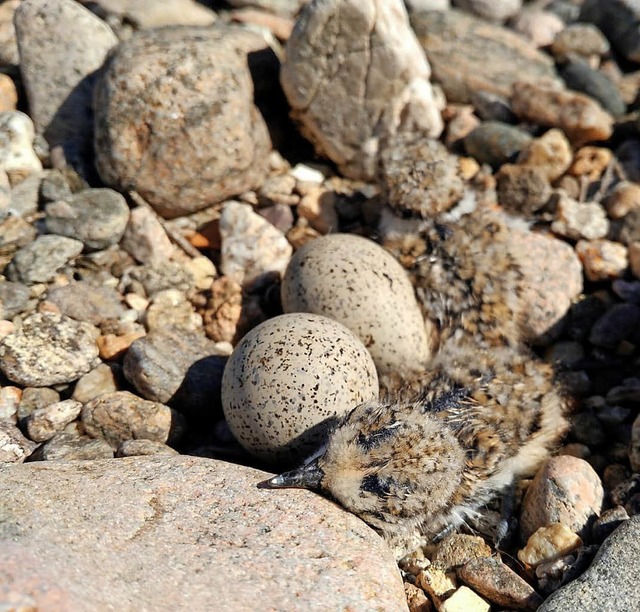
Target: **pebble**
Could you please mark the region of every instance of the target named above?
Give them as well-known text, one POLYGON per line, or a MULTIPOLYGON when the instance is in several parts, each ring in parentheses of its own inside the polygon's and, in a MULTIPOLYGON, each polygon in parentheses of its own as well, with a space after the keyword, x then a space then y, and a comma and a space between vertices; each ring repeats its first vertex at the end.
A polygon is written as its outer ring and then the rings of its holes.
POLYGON ((406 272, 396 259, 376 243, 368 239, 348 234, 334 234, 311 241, 299 249, 291 260, 283 279, 281 293, 283 310, 288 313, 301 312, 315 313, 337 321, 355 333, 370 353, 379 372, 388 373, 404 369, 417 370, 425 366, 431 354, 432 330, 426 325, 415 297, 414 290, 406 272))
POLYGON ((117 391, 113 393, 101 395, 85 404, 82 409, 82 420, 86 433, 92 437, 105 439, 112 447, 117 448, 124 440, 143 439, 162 443, 175 442, 180 436, 184 427, 183 418, 179 413, 160 403, 145 400, 127 391, 117 391))
POLYGON ((404 582, 405 597, 407 601, 409 612, 432 612, 433 609, 431 603, 426 596, 423 590, 408 582, 404 582))
POLYGON ((573 152, 569 142, 561 130, 554 128, 547 131, 540 137, 531 140, 520 152, 517 158, 518 165, 531 166, 543 172, 549 181, 555 181, 561 177, 571 165, 573 157, 573 152))
POLYGON ((108 52, 119 42, 109 26, 77 2, 70 0, 61 0, 54 2, 43 2, 39 0, 24 0, 16 11, 14 20, 20 56, 20 71, 25 88, 32 118, 39 133, 44 135, 51 147, 63 146, 66 158, 84 164, 91 149, 92 121, 92 96, 95 79, 91 77, 102 65, 108 52))
POLYGON ((154 402, 169 404, 187 414, 194 414, 214 417, 219 414, 221 407, 219 401, 223 361, 220 355, 217 345, 202 334, 169 328, 155 331, 133 342, 123 359, 123 374, 141 396, 154 402), (166 355, 171 355, 171 359, 167 360, 166 355))
POLYGON ((121 296, 115 289, 105 286, 96 286, 84 281, 80 281, 50 289, 47 294, 47 301, 55 305, 62 314, 78 321, 85 321, 97 326, 106 319, 118 319, 124 315, 126 309, 123 305, 121 296))
MULTIPOLYGON (((81 436, 71 433, 64 432, 59 433, 36 449, 30 458, 33 461, 64 461, 64 462, 81 460, 88 461, 99 459, 112 459, 114 455, 111 447, 105 440, 99 439, 93 439, 87 436, 81 436)), ((79 498, 75 498, 72 503, 77 504, 79 498)))
POLYGON ((570 56, 575 55, 588 59, 594 56, 599 58, 610 52, 610 46, 608 40, 603 34, 600 29, 589 23, 570 23, 556 35, 551 47, 551 51, 557 59, 562 60, 570 56))
POLYGON ((432 562, 440 567, 446 572, 456 570, 472 559, 490 557, 492 553, 491 549, 486 543, 482 537, 463 534, 452 534, 444 539, 437 547, 435 552, 432 557, 432 562))
POLYGON ((610 535, 625 521, 629 520, 629 516, 623 506, 615 506, 604 511, 600 517, 595 521, 592 530, 593 536, 592 538, 595 543, 600 544, 610 535))
POLYGON ((211 294, 207 301, 203 314, 204 328, 208 337, 217 342, 232 342, 243 335, 241 319, 243 314, 243 298, 240 284, 228 277, 224 276, 215 280, 211 287, 211 294))
POLYGON ((156 214, 148 207, 143 206, 132 209, 124 234, 119 246, 140 263, 155 266, 160 266, 172 257, 174 248, 161 223, 156 214))
POLYGON ((622 222, 622 226, 620 230, 620 241, 625 244, 629 244, 640 241, 640 209, 630 211, 624 218, 622 222))
POLYGON ((54 389, 43 387, 28 387, 23 390, 18 408, 17 415, 20 421, 24 420, 35 410, 51 405, 60 401, 60 394, 54 389))
POLYGON ((145 336, 147 332, 142 328, 138 328, 131 331, 118 334, 113 334, 109 333, 99 336, 96 341, 99 349, 99 355, 102 360, 109 361, 117 359, 123 355, 131 346, 135 341, 145 336))
POLYGON ((511 26, 515 31, 533 43, 537 48, 550 46, 554 41, 559 33, 565 28, 565 24, 558 16, 551 12, 534 8, 530 8, 521 11, 511 20, 511 26))
POLYGON ((174 289, 169 289, 156 293, 144 315, 144 321, 146 329, 150 332, 157 329, 158 330, 168 327, 196 332, 202 329, 203 323, 202 316, 196 313, 192 305, 183 293, 174 289))
POLYGON ((611 162, 613 157, 612 151, 604 147, 588 146, 583 146, 575 153, 573 162, 567 173, 577 177, 585 177, 592 181, 598 180, 611 162))
POLYGON ((179 455, 178 451, 161 442, 147 439, 129 439, 121 442, 118 446, 115 453, 116 457, 148 456, 155 455, 179 455))
POLYGON ((575 580, 555 593, 539 607, 539 612, 574 612, 578 610, 589 612, 610 612, 635 609, 638 601, 637 578, 640 572, 640 517, 636 516, 623 523, 602 545, 589 569, 575 580))
POLYGON ((0 389, 0 421, 9 421, 14 422, 16 421, 18 405, 22 395, 22 391, 20 388, 12 386, 2 386, 0 389))
POLYGON ((513 126, 495 121, 485 121, 464 139, 465 151, 481 163, 486 163, 496 168, 511 160, 531 142, 532 138, 528 133, 513 126))
POLYGON ((489 612, 491 605, 466 586, 462 586, 455 591, 439 608, 439 612, 489 612))
POLYGON ((29 285, 36 283, 45 283, 53 280, 61 268, 82 252, 83 245, 81 241, 62 236, 52 235, 43 235, 37 237, 34 241, 21 248, 14 256, 7 270, 7 274, 10 279, 29 285))
POLYGON ((112 367, 104 363, 100 363, 97 367, 80 377, 75 385, 72 398, 82 404, 85 404, 103 394, 111 393, 117 390, 116 375, 112 367))
POLYGON ((92 251, 105 249, 118 243, 123 236, 129 217, 129 209, 123 196, 110 189, 87 189, 71 196, 66 199, 49 203, 45 210, 46 214, 45 221, 47 229, 51 233, 74 238, 82 241, 87 250, 92 251))
POLYGON ((337 199, 337 195, 334 191, 318 186, 314 188, 306 190, 306 192, 301 198, 299 203, 296 208, 297 215, 308 220, 310 226, 321 234, 325 234, 337 231, 339 224, 339 220, 335 205, 337 199))
POLYGON ((116 17, 123 22, 136 25, 136 29, 143 29, 176 25, 188 25, 211 26, 216 20, 216 13, 206 7, 200 5, 194 0, 165 0, 160 4, 153 0, 97 0, 94 4, 104 11, 109 13, 111 18, 116 17))
POLYGON ((555 203, 554 219, 551 225, 551 230, 558 235, 575 240, 585 239, 592 240, 603 238, 609 233, 609 223, 606 212, 603 206, 596 202, 578 202, 561 192, 557 192, 557 197, 555 203))
POLYGON ((606 348, 615 348, 622 342, 627 339, 633 339, 636 333, 634 333, 640 324, 640 307, 634 304, 626 303, 615 304, 594 323, 589 336, 589 340, 593 345, 606 348))
POLYGON ((86 609, 88 605, 97 609, 206 610, 238 610, 261 608, 267 610, 319 609, 407 611, 402 582, 396 565, 385 543, 362 521, 319 496, 305 491, 274 492, 257 489, 254 484, 270 476, 264 472, 220 461, 186 456, 164 456, 78 463, 30 464, 0 468, 0 490, 13 492, 0 497, 0 514, 5 517, 0 528, 0 572, 4 577, 3 592, 32 594, 37 609, 56 611, 86 609), (193 551, 176 558, 176 549, 193 551))
POLYGON ((522 7, 522 0, 451 0, 454 6, 464 11, 485 19, 489 21, 502 22, 516 15, 522 7))
POLYGON ((491 557, 483 557, 470 560, 458 570, 458 574, 462 581, 490 602, 503 609, 518 610, 537 610, 544 599, 522 578, 497 558, 491 557))
POLYGON ((611 79, 603 72, 595 70, 583 59, 569 59, 559 67, 559 73, 569 89, 584 93, 595 100, 614 117, 618 117, 624 114, 626 110, 626 106, 618 89, 611 79))
POLYGON ((320 446, 329 426, 356 406, 378 397, 378 378, 373 360, 365 347, 354 333, 336 321, 316 314, 294 313, 272 318, 250 331, 235 348, 226 365, 222 382, 222 405, 227 422, 236 440, 255 457, 270 464, 284 463, 291 466, 305 459, 320 446))
POLYGON ((15 66, 19 63, 19 59, 17 45, 15 37, 15 29, 13 25, 13 19, 16 8, 19 6, 22 0, 7 0, 0 5, 0 65, 9 67, 15 66))
POLYGON ((95 108, 95 140, 97 169, 104 182, 121 190, 134 189, 164 217, 171 218, 194 212, 259 185, 266 175, 268 155, 271 145, 266 124, 253 103, 253 88, 248 68, 247 53, 265 48, 264 40, 257 34, 232 26, 213 26, 206 29, 191 27, 150 29, 143 31, 120 45, 106 66, 96 87, 95 108), (169 66, 180 66, 179 70, 170 70, 169 66))
POLYGON ((455 575, 445 573, 443 569, 435 566, 430 566, 419 572, 416 578, 416 583, 428 594, 438 610, 445 599, 453 594, 458 586, 455 580, 455 575))
POLYGON ((640 185, 629 181, 621 181, 611 190, 604 203, 609 217, 613 219, 621 219, 634 210, 640 209, 640 185))
POLYGON ((47 315, 35 313, 24 320, 20 329, 4 338, 0 344, 0 368, 8 379, 18 384, 29 386, 47 386, 74 381, 98 365, 98 351, 92 326, 83 322, 78 322, 62 315, 47 315))
POLYGON ((600 479, 588 462, 578 458, 564 455, 550 458, 537 472, 524 497, 520 520, 520 529, 522 538, 527 539, 538 529, 552 523, 562 523, 567 528, 584 537, 588 534, 592 523, 602 510, 604 492, 600 479))
POLYGON ((22 462, 31 455, 36 445, 25 437, 20 430, 12 422, 0 420, 0 466, 4 463, 18 463, 22 462))
POLYGON ((631 467, 634 472, 640 472, 640 415, 634 421, 631 433, 631 439, 629 449, 629 460, 631 467))
POLYGON ((0 171, 6 172, 11 182, 16 184, 33 174, 42 171, 42 165, 33 148, 35 133, 34 125, 30 117, 19 111, 0 112, 0 171))
POLYGON ((380 179, 386 190, 389 203, 401 210, 408 210, 418 213, 425 218, 450 209, 464 194, 464 184, 460 175, 458 158, 450 153, 440 142, 432 139, 420 139, 397 137, 382 151, 380 163, 380 179))
POLYGON ((513 85, 525 75, 532 80, 553 78, 555 73, 551 59, 514 32, 457 10, 453 9, 448 11, 430 11, 411 14, 411 24, 425 52, 433 70, 433 76, 443 89, 448 102, 468 104, 479 90, 507 97, 511 95, 513 85))
POLYGON ((230 201, 224 205, 220 219, 220 231, 222 239, 221 260, 221 272, 241 284, 249 284, 258 280, 267 273, 283 273, 289 261, 293 250, 285 236, 266 220, 254 212, 250 205, 230 201))
POLYGON ((345 176, 357 179, 372 179, 375 175, 379 152, 385 141, 402 129, 435 138, 442 132, 443 124, 430 82, 430 67, 411 29, 402 3, 363 3, 356 0, 330 0, 321 4, 310 3, 305 6, 287 43, 285 59, 280 75, 280 80, 295 119, 318 152, 330 158, 345 176))
POLYGON ((26 418, 26 429, 30 439, 36 442, 43 442, 50 439, 62 431, 65 427, 79 416, 82 409, 82 404, 75 400, 69 399, 36 409, 26 418))
POLYGON ((0 319, 10 319, 22 312, 28 307, 30 295, 29 289, 26 285, 17 282, 5 281, 0 284, 0 319))
POLYGON ((617 278, 623 275, 629 264, 626 247, 620 243, 602 239, 600 240, 581 240, 576 244, 575 251, 583 265, 586 278, 590 281, 594 282, 617 278))
POLYGON ((529 536, 526 546, 518 552, 517 556, 520 561, 530 567, 534 568, 544 563, 548 563, 564 556, 583 545, 581 538, 564 524, 559 522, 555 522, 539 528, 529 536))
POLYGON ((550 184, 544 171, 534 166, 513 164, 504 164, 497 174, 497 193, 500 204, 507 210, 531 215, 546 205, 552 192, 550 184))
POLYGON ((39 192, 42 180, 42 173, 37 172, 32 174, 13 187, 11 191, 11 198, 9 212, 14 215, 18 215, 22 217, 27 217, 38 211, 39 201, 39 192))
POLYGON ((560 128, 572 142, 577 145, 591 141, 606 140, 611 136, 613 129, 613 118, 589 97, 583 94, 560 89, 556 86, 541 83, 523 82, 518 82, 513 87, 511 102, 513 110, 519 119, 536 123, 545 126, 560 128))

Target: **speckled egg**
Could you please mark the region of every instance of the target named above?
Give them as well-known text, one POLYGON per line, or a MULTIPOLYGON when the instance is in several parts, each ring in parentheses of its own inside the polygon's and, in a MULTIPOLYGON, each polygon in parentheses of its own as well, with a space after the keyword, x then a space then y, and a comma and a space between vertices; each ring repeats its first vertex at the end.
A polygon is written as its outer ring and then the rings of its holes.
POLYGON ((422 315, 407 273, 391 254, 374 242, 362 237, 346 234, 332 234, 308 242, 295 253, 288 266, 282 284, 282 301, 285 312, 309 312, 323 315, 338 321, 353 331, 369 350, 380 373, 386 373, 406 368, 419 369, 424 367, 431 354, 430 340, 431 334, 422 315))
POLYGON ((359 404, 378 397, 378 380, 375 365, 369 353, 355 334, 336 321, 314 314, 297 313, 281 315, 266 321, 248 333, 235 348, 226 365, 222 382, 222 405, 231 431, 244 448, 258 458, 270 464, 291 465, 298 463, 316 450, 322 442, 328 426, 336 417, 346 413, 359 404))

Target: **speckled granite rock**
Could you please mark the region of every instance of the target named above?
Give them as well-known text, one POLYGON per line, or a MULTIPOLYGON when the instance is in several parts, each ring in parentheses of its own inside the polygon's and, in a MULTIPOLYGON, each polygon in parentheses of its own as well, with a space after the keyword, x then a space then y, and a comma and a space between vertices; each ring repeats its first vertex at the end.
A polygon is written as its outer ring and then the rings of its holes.
POLYGON ((193 457, 134 458, 111 461, 27 465, 0 467, 0 488, 12 494, 0 496, 0 546, 0 571, 5 597, 31 596, 35 607, 52 612, 85 609, 224 611, 259 608, 281 610, 305 609, 310 610, 407 611, 402 582, 392 557, 380 538, 360 520, 318 496, 304 491, 275 492, 256 489, 256 483, 266 478, 268 474, 240 466, 193 457))

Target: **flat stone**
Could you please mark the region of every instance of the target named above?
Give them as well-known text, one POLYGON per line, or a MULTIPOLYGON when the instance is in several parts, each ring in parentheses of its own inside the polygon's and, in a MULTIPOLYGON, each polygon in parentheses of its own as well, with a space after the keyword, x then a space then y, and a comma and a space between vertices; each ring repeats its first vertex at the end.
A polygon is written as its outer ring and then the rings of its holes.
POLYGON ((66 157, 77 162, 81 166, 87 163, 83 158, 91 159, 92 111, 92 97, 96 71, 101 67, 109 50, 118 43, 116 36, 107 24, 77 2, 70 0, 24 0, 16 11, 14 20, 20 56, 20 69, 29 102, 30 112, 39 133, 44 135, 51 147, 62 146, 66 157))
POLYGON ((586 612, 617 612, 621 610, 635 610, 639 602, 637 586, 637 577, 640 573, 640 516, 635 516, 621 525, 602 545, 589 569, 574 581, 556 592, 539 607, 539 612, 574 612, 578 610, 586 612))
POLYGON ((176 440, 182 432, 184 425, 182 416, 161 403, 145 400, 127 391, 117 391, 112 393, 102 395, 85 404, 82 410, 82 420, 86 433, 92 437, 105 439, 112 447, 117 448, 125 440, 142 439, 164 443, 176 440))
POLYGON ((75 238, 83 242, 87 250, 93 251, 105 249, 118 243, 123 236, 129 217, 129 209, 123 196, 110 189, 87 189, 62 200, 49 203, 46 207, 46 214, 45 221, 47 228, 51 233, 75 238))
POLYGON ((17 282, 5 281, 0 284, 0 319, 10 319, 24 310, 28 306, 30 295, 30 289, 25 285, 17 282))
POLYGON ((36 449, 29 458, 32 461, 90 461, 100 459, 113 459, 113 450, 106 440, 98 439, 93 439, 87 436, 80 436, 73 433, 62 432, 56 435, 36 449))
POLYGON ((364 3, 357 0, 329 0, 321 3, 310 3, 303 9, 286 47, 286 54, 280 78, 294 117, 301 125, 302 131, 313 143, 318 153, 328 157, 337 164, 343 174, 352 178, 370 179, 375 176, 378 154, 385 139, 404 131, 435 138, 442 132, 443 124, 429 81, 430 71, 429 65, 411 29, 402 3, 379 0, 364 3))
POLYGON ((74 381, 98 365, 98 350, 91 326, 83 322, 77 322, 61 315, 46 315, 37 313, 30 316, 23 321, 22 327, 0 340, 0 368, 8 379, 21 385, 41 387, 74 381))
POLYGON ((124 457, 140 456, 163 455, 179 455, 178 451, 163 443, 156 441, 145 439, 131 439, 122 441, 116 450, 115 456, 119 458, 124 457))
POLYGON ((84 281, 80 281, 63 286, 55 287, 48 292, 47 301, 56 305, 62 314, 78 321, 84 321, 97 325, 107 319, 118 319, 124 315, 126 309, 122 303, 120 294, 114 288, 103 286, 96 286, 84 281))
POLYGON ((235 27, 214 25, 208 29, 178 26, 143 31, 120 45, 106 65, 96 93, 96 161, 98 170, 104 182, 121 190, 135 190, 162 215, 168 218, 191 213, 258 186, 266 176, 268 155, 271 145, 266 125, 253 102, 253 88, 246 55, 265 48, 264 40, 257 34, 235 27))
POLYGON ((581 538, 564 524, 559 522, 554 522, 538 528, 528 539, 525 547, 518 551, 518 560, 530 567, 535 568, 543 564, 547 564, 564 557, 582 546, 583 542, 581 538))
POLYGON ((462 586, 453 593, 439 608, 439 612, 489 612, 491 607, 490 604, 466 586, 462 586))
POLYGON ((70 423, 79 417, 82 406, 79 401, 71 400, 65 400, 35 410, 26 418, 26 426, 30 439, 36 442, 42 442, 50 439, 60 432, 70 423))
POLYGON ((448 11, 429 11, 411 13, 411 24, 427 56, 433 70, 433 80, 441 85, 449 102, 469 104, 475 91, 483 91, 509 97, 514 84, 525 76, 534 81, 555 76, 552 60, 528 42, 510 30, 453 9, 448 11))
POLYGON ((491 549, 481 537, 464 534, 453 534, 444 539, 438 546, 432 558, 432 562, 447 571, 455 570, 466 563, 471 559, 482 557, 489 557, 492 553, 491 549))
POLYGON ((407 611, 401 579, 391 554, 377 535, 359 519, 321 497, 305 491, 265 491, 255 486, 269 475, 249 468, 206 459, 183 456, 122 459, 79 463, 29 464, 0 468, 0 489, 13 492, 0 498, 0 540, 3 552, 0 568, 6 593, 31 593, 38 608, 54 612, 85 608, 126 610, 141 609, 238 610, 259 608, 276 610, 315 609, 366 611, 372 610, 407 611))
POLYGON ((81 241, 62 236, 52 235, 41 235, 33 242, 26 245, 17 252, 8 267, 7 272, 10 279, 27 284, 44 283, 53 280, 58 270, 82 252, 83 246, 81 241))

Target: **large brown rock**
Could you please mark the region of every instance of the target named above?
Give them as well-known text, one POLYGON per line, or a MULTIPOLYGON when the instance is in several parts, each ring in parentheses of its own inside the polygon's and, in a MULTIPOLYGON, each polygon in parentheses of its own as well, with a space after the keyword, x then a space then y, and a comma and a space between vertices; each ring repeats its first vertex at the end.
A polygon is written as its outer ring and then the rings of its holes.
POLYGON ((359 519, 311 492, 259 490, 255 485, 269 475, 252 469, 202 458, 164 456, 152 458, 133 457, 115 460, 0 466, 0 516, 0 577, 3 599, 49 612, 76 610, 187 610, 194 612, 216 610, 372 610, 407 611, 402 582, 393 558, 381 539, 359 519))
POLYGON ((190 213, 258 186, 266 175, 268 154, 271 144, 265 122, 253 102, 253 87, 248 65, 248 54, 263 49, 266 43, 259 35, 231 26, 208 27, 170 27, 142 32, 121 45, 107 62, 103 75, 97 86, 95 104, 96 119, 95 138, 97 168, 103 180, 121 190, 136 190, 164 217, 175 217, 190 213))

